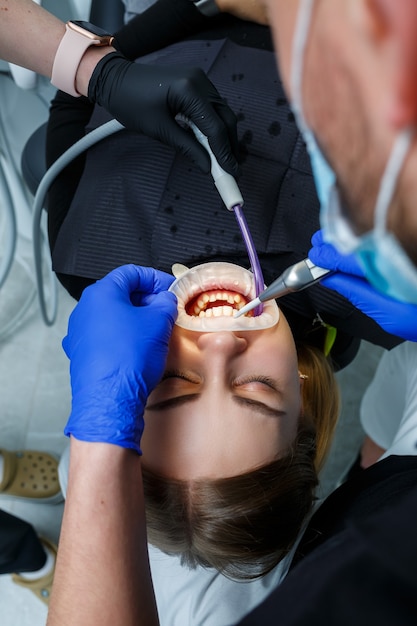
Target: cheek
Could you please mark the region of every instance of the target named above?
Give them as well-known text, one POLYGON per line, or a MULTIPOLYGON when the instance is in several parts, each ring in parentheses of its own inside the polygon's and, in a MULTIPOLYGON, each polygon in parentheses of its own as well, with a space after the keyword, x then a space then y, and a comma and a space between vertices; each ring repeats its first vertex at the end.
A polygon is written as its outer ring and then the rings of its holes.
POLYGON ((259 335, 258 339, 253 345, 253 349, 252 358, 259 363, 263 363, 266 368, 270 371, 270 375, 275 377, 287 385, 297 386, 299 382, 298 371, 298 359, 294 339, 290 328, 286 319, 281 313, 280 318, 280 322, 272 329, 263 335, 259 335))
POLYGON ((267 8, 269 22, 273 35, 277 62, 280 74, 287 96, 290 97, 290 77, 292 57, 292 41, 296 18, 298 3, 296 0, 291 0, 291 3, 286 0, 265 0, 265 4, 267 8))

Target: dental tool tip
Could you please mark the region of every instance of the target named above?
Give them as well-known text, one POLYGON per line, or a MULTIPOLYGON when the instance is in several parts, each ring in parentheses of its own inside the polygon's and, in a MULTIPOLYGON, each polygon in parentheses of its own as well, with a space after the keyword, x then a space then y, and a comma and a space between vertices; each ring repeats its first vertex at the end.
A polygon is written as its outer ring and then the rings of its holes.
POLYGON ((252 310, 262 303, 259 297, 257 297, 242 307, 239 311, 235 311, 234 316, 234 318, 238 318, 252 310))

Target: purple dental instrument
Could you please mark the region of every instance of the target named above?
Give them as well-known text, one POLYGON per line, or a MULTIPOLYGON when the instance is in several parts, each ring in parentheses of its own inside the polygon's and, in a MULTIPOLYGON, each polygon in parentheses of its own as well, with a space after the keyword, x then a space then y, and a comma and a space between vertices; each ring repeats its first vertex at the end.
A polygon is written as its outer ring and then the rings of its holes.
MULTIPOLYGON (((234 212, 245 243, 251 266, 254 277, 255 291, 256 298, 260 295, 264 288, 264 283, 261 266, 251 234, 242 209, 244 202, 240 191, 235 179, 220 166, 214 154, 211 149, 207 138, 192 121, 181 115, 177 116, 188 125, 193 131, 197 139, 207 151, 210 157, 211 163, 211 174, 215 185, 227 209, 234 212)), ((263 310, 263 305, 261 300, 253 310, 255 316, 260 315, 263 310)))

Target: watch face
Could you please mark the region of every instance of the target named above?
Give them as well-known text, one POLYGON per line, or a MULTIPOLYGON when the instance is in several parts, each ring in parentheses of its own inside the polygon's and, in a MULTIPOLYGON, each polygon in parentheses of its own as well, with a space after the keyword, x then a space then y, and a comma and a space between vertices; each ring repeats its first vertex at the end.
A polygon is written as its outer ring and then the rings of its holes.
POLYGON ((74 25, 79 28, 75 28, 74 30, 78 30, 78 29, 87 31, 98 37, 110 37, 111 35, 105 30, 89 22, 80 20, 72 20, 69 22, 69 26, 74 25))

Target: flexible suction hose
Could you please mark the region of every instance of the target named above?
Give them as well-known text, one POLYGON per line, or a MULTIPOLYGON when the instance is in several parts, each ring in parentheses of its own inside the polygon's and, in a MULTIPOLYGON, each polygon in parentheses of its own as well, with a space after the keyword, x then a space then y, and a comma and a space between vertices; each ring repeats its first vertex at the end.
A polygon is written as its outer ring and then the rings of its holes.
POLYGON ((78 141, 59 157, 55 162, 47 171, 43 177, 39 185, 34 199, 33 210, 33 244, 36 279, 39 303, 42 317, 46 325, 51 326, 55 323, 57 312, 57 287, 55 277, 51 270, 51 276, 52 310, 50 315, 48 314, 44 289, 44 285, 42 273, 42 245, 43 241, 41 224, 42 212, 45 202, 46 195, 50 186, 59 173, 73 160, 83 152, 103 139, 125 128, 117 120, 112 120, 94 130, 78 141))
POLYGON ((13 208, 13 202, 5 176, 3 166, 3 156, 0 154, 0 191, 1 197, 5 198, 5 218, 6 224, 5 229, 8 235, 5 239, 5 248, 2 252, 0 264, 0 289, 6 280, 12 265, 16 247, 17 233, 16 217, 13 208))

